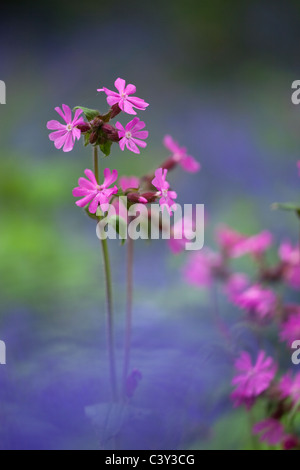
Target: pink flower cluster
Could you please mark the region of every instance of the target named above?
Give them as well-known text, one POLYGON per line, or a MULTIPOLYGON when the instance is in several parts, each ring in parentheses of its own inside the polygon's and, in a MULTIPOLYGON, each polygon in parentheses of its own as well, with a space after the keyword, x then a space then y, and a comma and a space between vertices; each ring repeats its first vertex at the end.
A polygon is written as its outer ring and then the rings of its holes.
MULTIPOLYGON (((116 141, 122 151, 126 148, 136 154, 140 154, 140 149, 147 146, 146 140, 149 134, 145 129, 145 123, 136 117, 124 126, 118 120, 113 127, 109 122, 122 111, 131 115, 137 115, 135 110, 144 111, 150 105, 144 100, 135 96, 136 88, 133 84, 126 85, 125 79, 119 78, 115 81, 116 92, 105 87, 96 90, 106 94, 108 103, 111 108, 106 114, 100 114, 98 111, 77 107, 73 118, 71 109, 65 104, 54 109, 65 120, 63 124, 55 120, 47 122, 47 128, 54 131, 49 136, 57 149, 63 148, 64 153, 72 150, 76 141, 83 133, 86 146, 89 143, 95 147, 99 146, 101 151, 107 156, 110 152, 110 147, 116 141), (88 121, 82 118, 83 113, 88 121)), ((167 177, 168 170, 179 164, 188 171, 194 172, 201 168, 198 162, 187 153, 185 148, 181 148, 170 136, 166 136, 164 142, 173 154, 168 161, 155 171, 155 175, 147 176, 140 180, 134 179, 127 181, 121 178, 120 183, 121 191, 127 195, 130 202, 146 204, 158 200, 161 206, 171 214, 176 208, 175 200, 177 196, 176 192, 171 189, 167 177), (144 195, 139 191, 145 187, 144 195)), ((84 171, 88 179, 80 178, 78 187, 73 190, 74 197, 81 198, 75 203, 80 207, 87 207, 90 213, 95 214, 99 206, 104 213, 108 210, 109 202, 114 204, 114 197, 118 192, 118 186, 109 187, 116 181, 118 174, 116 170, 111 171, 107 168, 104 172, 104 180, 102 184, 97 183, 98 176, 88 169, 84 171)))

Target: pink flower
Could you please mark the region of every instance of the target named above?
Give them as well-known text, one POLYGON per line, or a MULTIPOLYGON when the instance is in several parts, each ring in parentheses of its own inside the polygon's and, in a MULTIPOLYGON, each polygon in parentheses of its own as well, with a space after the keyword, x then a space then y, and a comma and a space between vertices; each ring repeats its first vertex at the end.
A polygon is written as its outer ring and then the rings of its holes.
POLYGON ((285 242, 281 244, 279 251, 279 256, 284 266, 283 271, 283 276, 288 285, 289 285, 293 288, 298 289, 300 288, 300 252, 299 247, 293 247, 290 242, 285 242))
POLYGON ((201 169, 201 165, 192 156, 188 155, 186 147, 180 147, 178 143, 169 135, 166 135, 164 139, 164 144, 166 148, 172 152, 172 156, 173 160, 181 165, 183 169, 189 172, 196 172, 201 169))
POLYGON ((115 123, 118 130, 118 134, 120 139, 119 146, 123 152, 126 144, 127 149, 137 154, 141 153, 137 146, 144 148, 147 146, 147 143, 140 139, 146 139, 149 135, 148 131, 144 131, 140 130, 145 127, 145 123, 139 120, 139 118, 135 118, 127 124, 125 129, 120 122, 115 123))
POLYGON ((225 225, 218 227, 216 234, 217 243, 218 243, 222 250, 224 252, 229 256, 230 256, 232 251, 239 243, 244 241, 247 237, 238 232, 233 230, 225 225))
POLYGON ((177 193, 169 190, 170 186, 166 179, 167 174, 168 170, 160 168, 155 171, 155 177, 152 181, 152 185, 158 189, 156 196, 160 198, 159 202, 162 208, 166 207, 166 208, 170 215, 172 212, 176 210, 176 204, 173 200, 177 198, 177 193))
POLYGON ((195 234, 193 230, 194 225, 192 219, 185 217, 176 222, 171 229, 171 236, 168 242, 169 247, 173 254, 178 254, 185 250, 185 246, 187 242, 190 242, 192 238, 195 234))
POLYGON ((263 320, 267 318, 273 317, 276 309, 277 303, 277 298, 273 291, 269 289, 264 289, 259 285, 253 285, 243 292, 235 296, 233 300, 236 305, 245 310, 251 315, 260 320, 263 320))
POLYGON ((256 398, 268 389, 276 374, 277 368, 272 358, 266 356, 265 351, 260 351, 255 365, 252 364, 251 357, 247 352, 242 352, 240 358, 236 360, 235 367, 238 373, 231 383, 237 387, 231 396, 235 403, 235 406, 239 406, 244 403, 248 408, 252 406, 256 398))
POLYGON ((274 446, 282 442, 286 436, 283 425, 277 420, 273 418, 269 418, 256 424, 253 428, 253 434, 261 434, 260 441, 265 442, 271 446, 274 446))
POLYGON ((290 347, 295 340, 299 340, 300 338, 300 306, 296 306, 294 312, 296 313, 291 314, 285 322, 281 325, 281 329, 280 336, 281 341, 286 341, 289 347, 290 347))
POLYGON ((138 178, 134 177, 126 177, 124 176, 119 179, 119 183, 121 188, 124 192, 128 190, 129 189, 138 189, 140 184, 140 182, 138 178))
POLYGON ((246 274, 240 273, 235 273, 230 276, 225 286, 225 292, 228 296, 230 301, 234 303, 241 293, 248 287, 249 283, 249 279, 246 274))
POLYGON ((284 399, 289 397, 292 401, 295 406, 300 400, 300 373, 297 373, 293 379, 292 375, 288 372, 287 374, 283 376, 279 384, 279 389, 281 393, 281 397, 284 399))
POLYGON ((194 285, 198 287, 210 287, 214 279, 215 271, 220 269, 222 265, 222 260, 219 254, 207 249, 204 249, 198 252, 192 253, 188 259, 187 265, 184 267, 183 274, 185 279, 188 284, 194 285))
POLYGON ((72 193, 74 197, 83 197, 75 203, 76 205, 83 208, 90 203, 89 210, 90 213, 96 213, 99 204, 102 211, 105 212, 109 209, 109 200, 112 195, 118 192, 117 185, 112 188, 108 188, 118 179, 118 173, 116 169, 111 172, 107 167, 104 171, 104 181, 102 185, 99 185, 94 174, 91 170, 87 169, 84 172, 88 179, 84 178, 79 178, 78 182, 79 186, 74 189, 72 193))
POLYGON ((273 237, 271 233, 267 231, 263 231, 263 232, 251 237, 246 238, 239 243, 234 246, 231 253, 232 257, 237 258, 247 254, 251 254, 252 256, 259 257, 272 245, 273 241, 273 237))
POLYGON ((136 93, 136 87, 129 83, 126 87, 126 83, 124 79, 118 78, 115 82, 115 86, 119 92, 112 91, 104 87, 96 91, 100 92, 104 91, 107 96, 107 102, 109 106, 113 106, 117 104, 122 111, 126 113, 135 115, 134 107, 140 110, 144 110, 150 105, 142 99, 135 97, 129 96, 136 93))
POLYGON ((55 147, 59 149, 63 147, 63 152, 68 152, 72 150, 74 146, 76 138, 78 141, 81 135, 81 131, 76 126, 85 124, 84 120, 78 117, 82 114, 82 110, 79 109, 75 111, 74 119, 72 119, 72 112, 68 105, 62 104, 63 111, 60 107, 56 107, 55 110, 64 120, 66 124, 62 124, 56 120, 52 120, 47 123, 47 128, 50 130, 54 130, 56 131, 49 134, 49 139, 54 142, 55 147))

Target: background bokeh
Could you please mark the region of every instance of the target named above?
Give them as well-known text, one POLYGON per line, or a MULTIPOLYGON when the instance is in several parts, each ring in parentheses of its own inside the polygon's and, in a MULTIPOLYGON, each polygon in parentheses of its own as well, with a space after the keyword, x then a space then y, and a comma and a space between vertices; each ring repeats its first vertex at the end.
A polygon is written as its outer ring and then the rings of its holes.
MULTIPOLYGON (((177 170, 169 177, 182 203, 205 203, 207 218, 206 245, 214 245, 213 230, 221 222, 249 234, 265 229, 273 230, 277 241, 289 236, 296 242, 298 231, 297 221, 289 214, 270 211, 272 202, 296 199, 299 182, 295 164, 299 157, 300 110, 291 103, 291 83, 299 77, 300 6, 298 1, 221 1, 173 0, 162 2, 113 1, 63 2, 54 1, 14 3, 1 7, 0 28, 1 78, 7 85, 7 105, 1 105, 0 150, 0 293, 0 338, 7 343, 7 366, 0 366, 0 449, 96 449, 100 447, 102 410, 108 398, 104 312, 104 283, 99 242, 95 235, 95 225, 75 206, 71 191, 85 168, 91 167, 91 154, 79 143, 70 155, 57 151, 49 140, 45 122, 56 118, 54 108, 62 103, 106 109, 105 97, 95 91, 101 86, 113 87, 114 80, 120 76, 137 85, 138 95, 151 104, 143 116, 150 134, 147 148, 139 157, 115 148, 111 158, 100 162, 124 174, 140 176, 157 166, 169 154, 162 146, 163 135, 170 133, 202 163, 202 171, 194 176, 177 170)), ((143 379, 134 399, 134 417, 127 422, 122 445, 128 449, 219 448, 239 448, 244 446, 245 427, 239 412, 233 412, 229 398, 232 367, 221 347, 221 341, 211 319, 209 298, 203 293, 184 284, 180 270, 186 256, 173 258, 164 241, 136 244, 133 351, 132 366, 142 371, 143 379)), ((121 361, 125 300, 125 250, 115 241, 111 241, 115 299, 118 357, 121 361)), ((230 323, 231 309, 223 300, 222 309, 230 323)))

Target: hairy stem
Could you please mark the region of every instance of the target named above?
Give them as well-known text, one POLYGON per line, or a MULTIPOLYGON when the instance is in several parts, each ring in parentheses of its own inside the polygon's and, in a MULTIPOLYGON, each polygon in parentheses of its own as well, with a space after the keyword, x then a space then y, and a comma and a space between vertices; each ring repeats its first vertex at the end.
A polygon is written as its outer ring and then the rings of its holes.
POLYGON ((131 345, 132 327, 132 314, 133 292, 133 244, 133 240, 129 237, 128 241, 127 264, 127 291, 126 314, 125 341, 124 354, 123 377, 123 388, 124 398, 126 395, 126 385, 129 372, 130 362, 131 345))
POLYGON ((107 335, 108 351, 109 361, 110 381, 112 397, 113 401, 118 401, 118 389, 117 384, 116 363, 115 355, 114 336, 113 308, 112 295, 112 291, 111 272, 107 240, 103 239, 101 241, 104 264, 104 268, 106 283, 106 294, 107 316, 107 335))
MULTIPOLYGON (((104 270, 106 286, 106 301, 107 323, 107 341, 109 364, 110 383, 111 389, 112 400, 116 402, 118 399, 118 393, 115 355, 114 336, 113 308, 113 304, 111 270, 110 263, 107 240, 102 238, 101 242, 104 265, 104 270)), ((99 183, 99 176, 98 151, 97 147, 93 147, 94 174, 98 183, 99 183)))

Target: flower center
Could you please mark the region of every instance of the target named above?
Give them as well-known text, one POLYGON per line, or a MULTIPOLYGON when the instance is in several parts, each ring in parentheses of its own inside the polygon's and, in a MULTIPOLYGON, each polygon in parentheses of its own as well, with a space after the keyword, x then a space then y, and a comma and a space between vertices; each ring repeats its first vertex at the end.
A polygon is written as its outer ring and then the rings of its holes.
POLYGON ((67 124, 66 129, 68 132, 71 132, 73 127, 71 123, 69 124, 67 124))
POLYGON ((131 139, 132 137, 132 133, 129 131, 128 130, 125 134, 125 136, 127 139, 131 139))
POLYGON ((182 159, 182 155, 179 153, 175 153, 173 157, 174 161, 178 162, 182 159))
POLYGON ((103 190, 102 189, 102 186, 98 185, 97 185, 96 189, 99 191, 103 190))
POLYGON ((125 100, 126 98, 127 100, 127 94, 123 92, 121 94, 121 98, 125 100))
POLYGON ((168 190, 167 189, 163 189, 162 192, 162 196, 165 198, 169 197, 168 196, 168 190))

